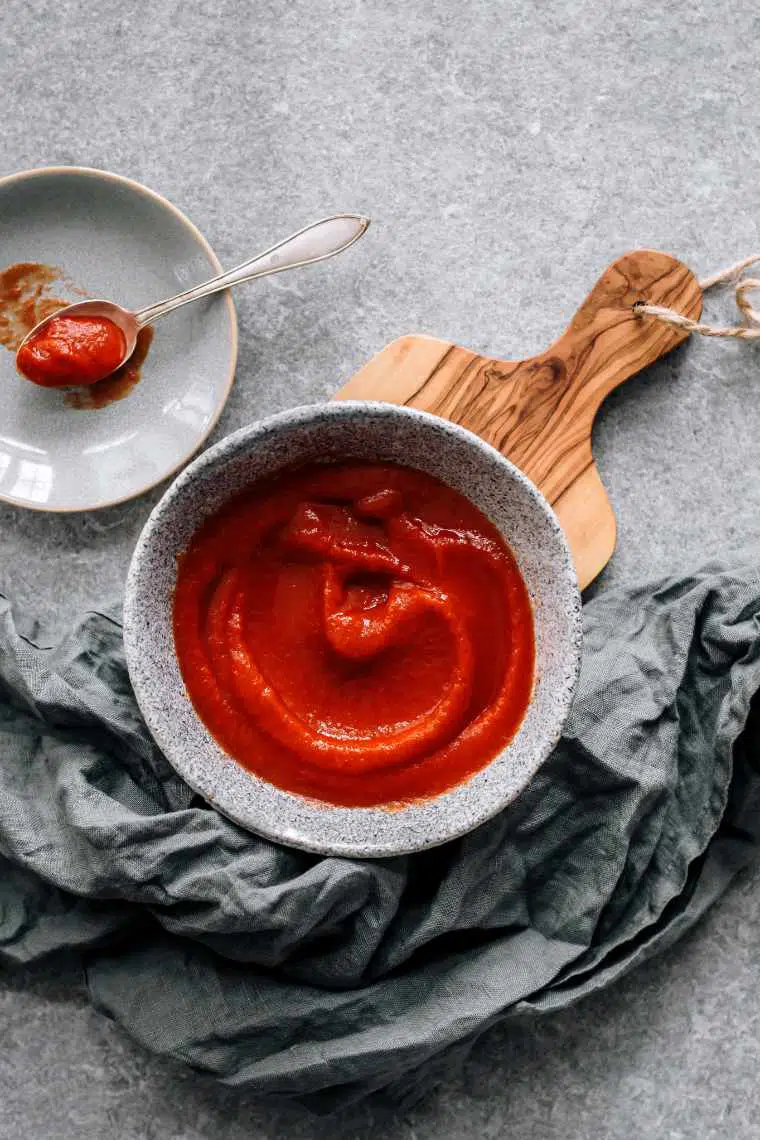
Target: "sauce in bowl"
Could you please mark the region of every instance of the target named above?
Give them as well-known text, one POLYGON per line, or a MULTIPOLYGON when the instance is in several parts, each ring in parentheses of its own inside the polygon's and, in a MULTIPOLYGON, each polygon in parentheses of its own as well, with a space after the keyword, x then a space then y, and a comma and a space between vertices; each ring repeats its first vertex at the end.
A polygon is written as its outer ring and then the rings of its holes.
POLYGON ((535 667, 532 604, 514 558, 497 529, 465 497, 431 476, 409 467, 355 462, 316 464, 281 473, 238 496, 204 523, 179 561, 173 619, 175 646, 185 686, 199 717, 231 758, 281 789, 340 806, 392 805, 437 796, 480 770, 508 744, 520 725, 531 697, 535 667))

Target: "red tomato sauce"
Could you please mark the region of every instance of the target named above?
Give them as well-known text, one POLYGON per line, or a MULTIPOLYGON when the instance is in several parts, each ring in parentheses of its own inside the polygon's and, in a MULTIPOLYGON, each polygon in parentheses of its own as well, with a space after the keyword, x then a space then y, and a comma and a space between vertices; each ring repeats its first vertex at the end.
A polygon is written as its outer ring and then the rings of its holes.
POLYGON ((113 321, 101 316, 74 315, 54 317, 19 349, 17 356, 17 367, 26 378, 39 385, 47 387, 83 386, 93 384, 103 379, 118 367, 124 355, 126 344, 123 332, 113 321))
POLYGON ((174 642, 184 682, 196 711, 225 751, 240 764, 280 788, 334 804, 350 806, 391 805, 434 796, 462 782, 485 765, 512 739, 525 714, 533 686, 534 639, 531 603, 514 558, 495 527, 462 495, 427 474, 407 467, 355 462, 297 468, 255 485, 205 522, 179 561, 174 607, 174 642))

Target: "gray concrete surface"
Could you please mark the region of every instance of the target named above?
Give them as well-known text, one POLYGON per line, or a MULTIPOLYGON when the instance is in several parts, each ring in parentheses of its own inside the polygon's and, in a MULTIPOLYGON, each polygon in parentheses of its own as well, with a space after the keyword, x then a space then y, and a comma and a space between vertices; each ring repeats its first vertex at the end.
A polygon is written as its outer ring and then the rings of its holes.
MULTIPOLYGON (((755 108, 760 22, 755 10, 719 0, 611 4, 600 0, 334 0, 297 2, 85 0, 6 0, 0 7, 0 84, 3 118, 0 174, 54 162, 96 165, 141 179, 186 209, 228 265, 310 219, 341 208, 367 211, 375 224, 360 248, 329 266, 250 287, 238 294, 241 346, 237 384, 216 436, 289 404, 323 398, 385 342, 406 331, 424 331, 509 357, 535 352, 555 337, 605 266, 622 251, 642 244, 667 249, 703 273, 760 248, 760 131, 755 108)), ((760 875, 747 876, 679 947, 573 1011, 521 1029, 488 1034, 443 1089, 406 1114, 370 1104, 327 1122, 225 1091, 146 1055, 87 1007, 75 972, 0 973, 0 1137, 195 1140, 251 1138, 523 1138, 527 1140, 698 1140, 759 1137, 760 875)), ((690 345, 614 394, 600 414, 595 451, 619 518, 619 549, 595 590, 719 557, 732 562, 754 557, 760 526, 760 358, 758 347, 701 342, 690 345)), ((83 608, 107 604, 120 594, 129 553, 156 494, 104 513, 60 518, 0 507, 0 587, 22 608, 34 611, 51 636, 83 608)), ((716 298, 709 311, 726 316, 726 304, 716 298)))

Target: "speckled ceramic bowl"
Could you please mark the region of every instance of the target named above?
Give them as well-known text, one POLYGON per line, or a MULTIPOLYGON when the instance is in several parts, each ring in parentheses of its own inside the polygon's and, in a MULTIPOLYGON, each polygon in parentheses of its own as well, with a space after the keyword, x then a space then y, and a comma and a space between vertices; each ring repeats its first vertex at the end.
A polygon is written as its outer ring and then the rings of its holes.
POLYGON ((283 843, 316 852, 347 856, 380 857, 421 850, 464 834, 505 808, 523 789, 557 742, 576 689, 581 643, 580 595, 568 546, 553 511, 532 483, 499 453, 470 432, 431 415, 387 404, 339 402, 328 405, 298 408, 236 432, 201 455, 175 481, 150 516, 137 545, 128 575, 124 615, 127 662, 138 701, 153 735, 179 774, 216 808, 246 828, 283 843), (467 496, 499 527, 516 557, 534 605, 536 641, 536 679, 531 702, 514 740, 480 772, 445 794, 399 809, 335 807, 290 794, 247 772, 224 753, 195 713, 186 693, 174 651, 172 613, 177 556, 188 544, 201 522, 238 491, 286 466, 311 460, 348 457, 403 463, 433 474, 467 496))

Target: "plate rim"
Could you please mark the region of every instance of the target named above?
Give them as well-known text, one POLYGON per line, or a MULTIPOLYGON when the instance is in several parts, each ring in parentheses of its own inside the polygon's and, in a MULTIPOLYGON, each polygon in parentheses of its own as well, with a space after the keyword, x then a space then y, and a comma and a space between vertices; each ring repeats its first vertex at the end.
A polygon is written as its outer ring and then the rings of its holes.
MULTIPOLYGON (((120 505, 141 496, 177 474, 200 450, 215 428, 228 401, 236 374, 239 345, 239 333, 237 315, 231 293, 228 289, 224 295, 230 322, 230 362, 226 385, 221 398, 204 433, 187 453, 168 471, 126 495, 108 499, 84 506, 64 506, 54 507, 0 493, 0 503, 44 514, 79 514, 120 505)), ((76 174, 121 184, 151 199, 174 215, 190 233, 208 257, 214 270, 218 273, 223 272, 223 267, 209 241, 191 219, 165 196, 136 180, 124 175, 94 167, 74 165, 52 165, 32 168, 0 177, 0 192, 9 184, 49 174, 76 174)))

